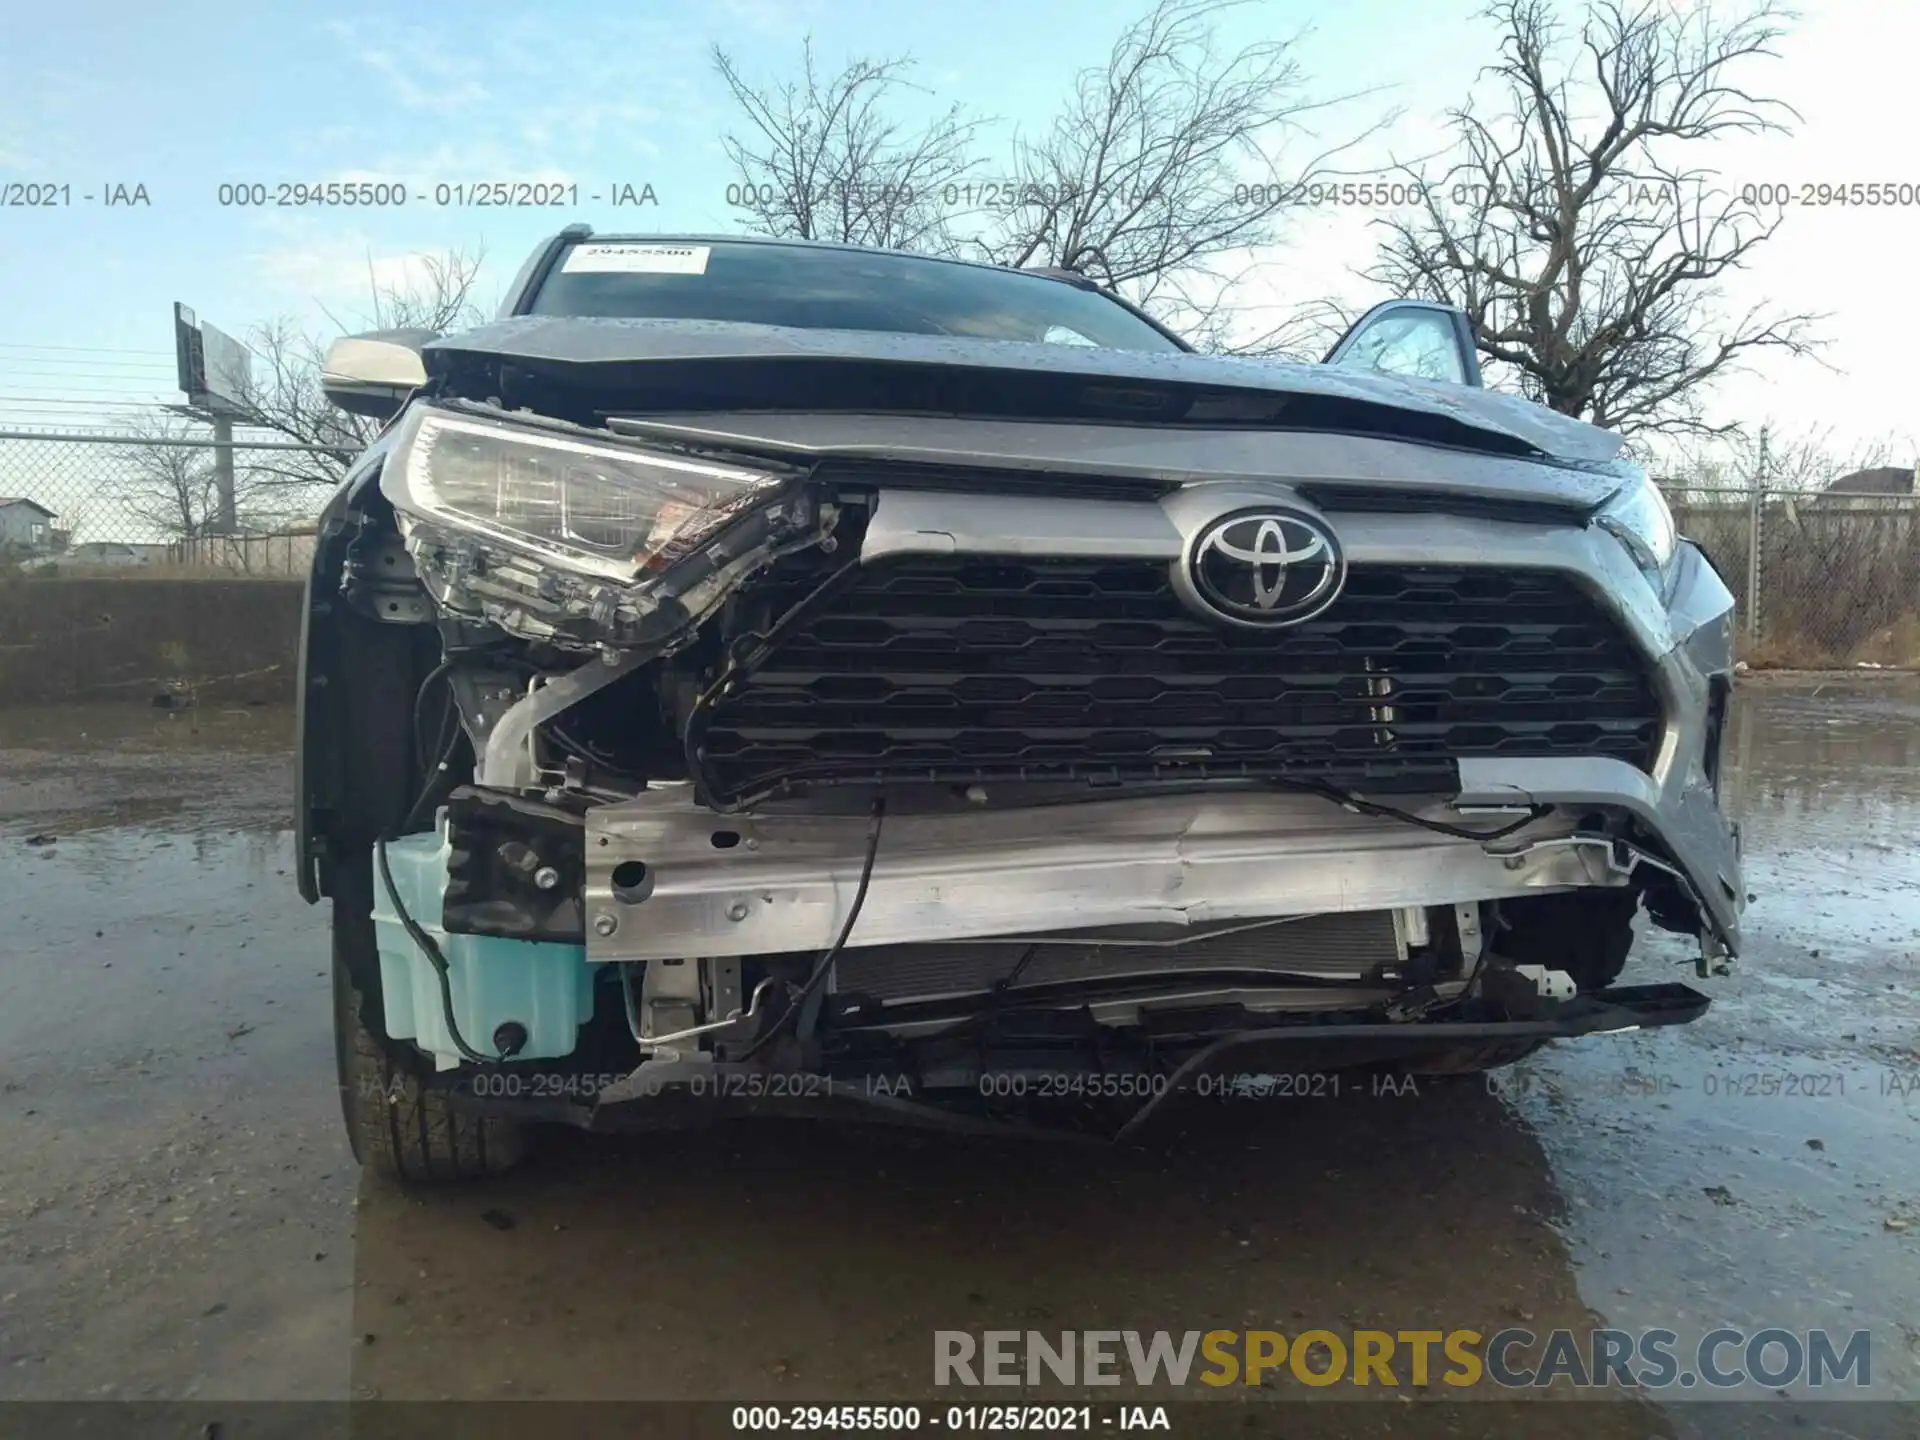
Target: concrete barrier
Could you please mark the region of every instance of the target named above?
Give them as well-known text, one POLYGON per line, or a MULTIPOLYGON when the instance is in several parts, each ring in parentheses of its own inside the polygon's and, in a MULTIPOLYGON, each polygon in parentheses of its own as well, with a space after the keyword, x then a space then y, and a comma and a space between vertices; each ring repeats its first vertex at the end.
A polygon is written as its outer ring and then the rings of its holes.
POLYGON ((303 583, 282 579, 66 577, 0 579, 0 704, 121 699, 144 703, 161 693, 190 694, 197 700, 288 702, 294 700, 303 583))

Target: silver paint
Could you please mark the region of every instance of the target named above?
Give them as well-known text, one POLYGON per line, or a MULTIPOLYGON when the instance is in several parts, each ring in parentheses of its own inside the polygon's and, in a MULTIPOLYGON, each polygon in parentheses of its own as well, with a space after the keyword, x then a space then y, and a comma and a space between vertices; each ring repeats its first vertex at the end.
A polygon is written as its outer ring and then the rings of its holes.
POLYGON ((1617 493, 1626 481, 1608 454, 1561 464, 1374 436, 1301 430, 1131 425, 908 415, 741 413, 716 412, 614 417, 608 424, 617 433, 684 444, 747 449, 801 464, 831 457, 996 469, 1012 475, 1045 474, 1183 483, 1197 481, 1342 485, 1422 496, 1447 495, 1528 502, 1585 514, 1617 493))
MULTIPOLYGON (((1090 381, 1138 381, 1191 388, 1197 400, 1244 395, 1343 400, 1436 417, 1486 433, 1490 443, 1525 443, 1541 454, 1588 462, 1610 462, 1623 450, 1619 435, 1500 392, 1335 366, 1168 351, 1150 352, 963 337, 804 328, 704 320, 529 316, 506 319, 432 342, 422 355, 431 376, 443 376, 458 355, 582 366, 596 364, 682 366, 719 362, 837 362, 901 366, 903 373, 942 369, 1081 376, 1090 381)), ((927 423, 916 415, 902 418, 917 431, 927 423)), ((1021 422, 1026 433, 1046 428, 1045 423, 1021 422)), ((1129 435, 1133 427, 1108 427, 1117 438, 1129 435)))
MULTIPOLYGON (((852 945, 862 946, 1126 925, 1196 925, 1229 920, 1449 904, 1567 887, 1623 884, 1600 846, 1564 846, 1537 854, 1514 872, 1479 843, 1350 812, 1316 796, 1245 791, 1105 800, 1055 806, 889 815, 852 945)), ((785 811, 719 818, 676 789, 589 811, 587 897, 591 911, 623 910, 634 919, 605 944, 590 936, 587 953, 595 962, 820 949, 833 942, 858 886, 867 832, 866 817, 785 811), (612 869, 624 860, 644 861, 655 882, 646 900, 623 908, 613 892, 612 869), (716 850, 710 837, 725 828, 759 843, 716 850), (745 904, 745 920, 727 918, 745 904)), ((1430 818, 1462 822, 1443 796, 1405 802, 1430 818)), ((1573 821, 1554 815, 1527 829, 1527 838, 1567 837, 1573 821)))

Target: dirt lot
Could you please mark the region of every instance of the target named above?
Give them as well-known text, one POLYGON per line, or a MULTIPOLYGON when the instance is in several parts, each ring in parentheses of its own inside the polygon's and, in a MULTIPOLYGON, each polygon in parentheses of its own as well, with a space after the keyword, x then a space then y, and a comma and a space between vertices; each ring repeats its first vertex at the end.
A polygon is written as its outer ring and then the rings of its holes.
MULTIPOLYGON (((1886 677, 1766 678, 1742 690, 1732 745, 1749 868, 1749 956, 1697 1025, 1565 1044, 1483 1083, 1430 1084, 1418 1095, 1194 1105, 1143 1149, 1099 1151, 766 1123, 615 1141, 556 1135, 533 1170, 479 1189, 413 1194, 363 1180, 345 1150, 332 1082, 324 914, 299 902, 290 874, 290 716, 278 709, 28 709, 0 715, 0 1399, 252 1400, 545 1397, 867 1402, 929 1395, 935 1329, 1476 1328, 1777 1326, 1872 1332, 1871 1397, 1920 1400, 1920 846, 1920 682, 1886 677)), ((1913 1409, 1855 1412, 1795 1389, 1784 1404, 1703 1406, 1697 1393, 1533 1408, 1527 1434, 1913 1433, 1913 1409)), ((1687 977, 1680 945, 1645 941, 1628 978, 1687 977)), ((1370 1408, 1364 1429, 1394 1434, 1392 1404, 1370 1408)), ((1278 1431, 1236 1406, 1235 1434, 1278 1431)))

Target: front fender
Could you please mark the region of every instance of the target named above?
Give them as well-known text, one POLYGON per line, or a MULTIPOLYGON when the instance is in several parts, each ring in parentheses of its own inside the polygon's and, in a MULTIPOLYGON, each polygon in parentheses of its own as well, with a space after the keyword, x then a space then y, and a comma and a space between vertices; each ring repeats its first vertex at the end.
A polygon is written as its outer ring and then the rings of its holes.
POLYGON ((391 529, 391 513, 377 485, 387 446, 378 443, 358 460, 318 516, 318 538, 306 582, 298 650, 294 809, 296 885, 301 896, 311 904, 335 892, 330 876, 342 852, 371 842, 400 794, 405 793, 412 750, 406 722, 412 699, 416 627, 388 626, 354 608, 343 586, 353 543, 374 529, 391 529))

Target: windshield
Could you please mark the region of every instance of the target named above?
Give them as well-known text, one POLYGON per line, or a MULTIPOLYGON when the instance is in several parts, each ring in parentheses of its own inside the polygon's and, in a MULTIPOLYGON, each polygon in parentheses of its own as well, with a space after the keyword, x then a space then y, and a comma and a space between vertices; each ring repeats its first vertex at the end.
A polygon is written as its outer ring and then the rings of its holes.
POLYGON ((528 309, 531 314, 566 316, 683 319, 1022 341, 1143 351, 1179 350, 1174 341, 1106 295, 1052 279, 1007 270, 891 253, 774 243, 636 241, 577 242, 555 264, 528 309))

